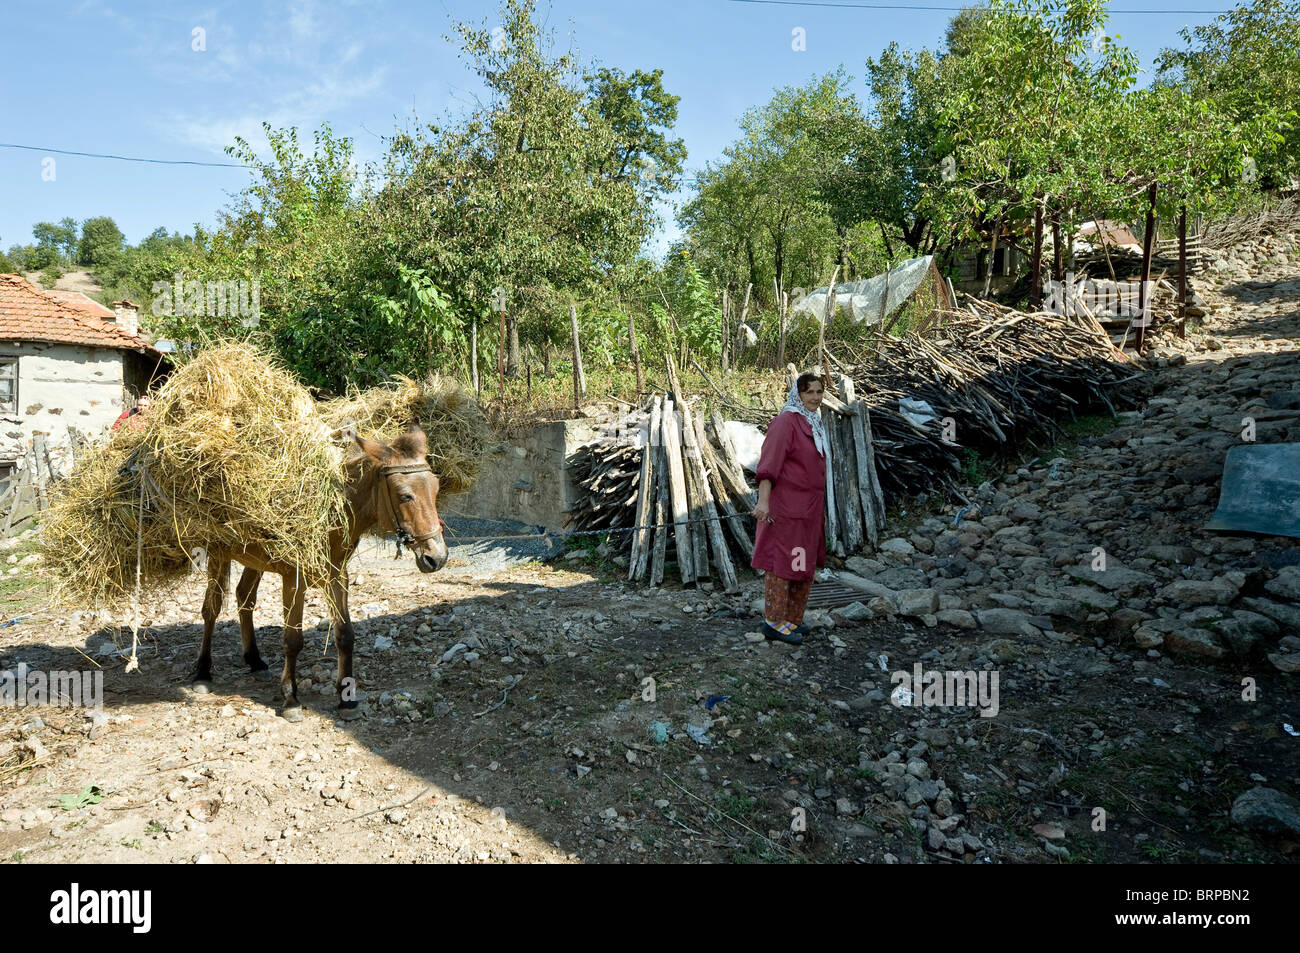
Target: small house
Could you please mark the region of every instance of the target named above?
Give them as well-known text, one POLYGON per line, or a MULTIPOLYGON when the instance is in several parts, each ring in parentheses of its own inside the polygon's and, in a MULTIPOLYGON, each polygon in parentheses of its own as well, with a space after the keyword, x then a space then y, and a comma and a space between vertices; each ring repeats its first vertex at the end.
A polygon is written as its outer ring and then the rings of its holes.
POLYGON ((66 472, 71 463, 72 445, 79 436, 96 438, 159 376, 170 369, 163 355, 140 335, 137 307, 128 301, 116 302, 111 310, 77 292, 43 290, 16 274, 0 274, 0 478, 14 471, 32 445, 34 434, 44 433, 53 472, 66 472))

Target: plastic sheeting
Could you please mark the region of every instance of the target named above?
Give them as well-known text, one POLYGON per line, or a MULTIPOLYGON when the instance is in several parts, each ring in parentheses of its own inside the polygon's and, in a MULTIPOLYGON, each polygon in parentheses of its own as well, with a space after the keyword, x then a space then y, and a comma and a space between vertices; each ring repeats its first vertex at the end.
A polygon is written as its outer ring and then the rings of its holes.
MULTIPOLYGON (((931 266, 933 255, 905 260, 887 272, 871 278, 836 285, 836 310, 847 312, 855 324, 877 324, 904 303, 922 284, 931 266), (882 313, 882 301, 888 284, 888 296, 882 313)), ((816 320, 821 320, 825 313, 829 287, 821 287, 809 293, 791 308, 791 314, 806 313, 816 320)))
POLYGON ((1246 532, 1300 538, 1300 443, 1236 446, 1226 454, 1218 508, 1204 529, 1229 532, 1246 532))

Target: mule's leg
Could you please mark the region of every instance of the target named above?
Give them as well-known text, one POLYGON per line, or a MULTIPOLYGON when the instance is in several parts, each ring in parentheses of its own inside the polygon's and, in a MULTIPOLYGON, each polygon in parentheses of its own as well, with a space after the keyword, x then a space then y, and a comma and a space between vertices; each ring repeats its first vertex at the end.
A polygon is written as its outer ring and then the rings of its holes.
POLYGON ((202 608, 203 626, 203 635, 199 654, 191 680, 193 689, 199 693, 209 692, 212 678, 211 667, 211 648, 214 629, 224 603, 230 575, 230 561, 229 556, 210 554, 207 565, 208 581, 202 608))
POLYGON ((284 626, 283 631, 284 667, 281 682, 283 705, 282 715, 289 721, 301 721, 303 717, 301 706, 296 695, 296 662, 303 644, 302 624, 306 587, 294 574, 286 574, 283 579, 284 626))
POLYGON ((344 720, 351 720, 360 716, 358 685, 353 674, 353 652, 355 637, 348 610, 347 599, 348 595, 346 570, 336 576, 329 586, 329 599, 333 624, 333 632, 338 654, 338 677, 336 683, 336 690, 339 696, 339 716, 344 720))
POLYGON ((244 661, 249 667, 254 677, 261 681, 270 681, 272 677, 267 664, 261 657, 256 641, 253 617, 258 588, 263 572, 245 567, 236 587, 236 600, 241 631, 241 638, 244 661))

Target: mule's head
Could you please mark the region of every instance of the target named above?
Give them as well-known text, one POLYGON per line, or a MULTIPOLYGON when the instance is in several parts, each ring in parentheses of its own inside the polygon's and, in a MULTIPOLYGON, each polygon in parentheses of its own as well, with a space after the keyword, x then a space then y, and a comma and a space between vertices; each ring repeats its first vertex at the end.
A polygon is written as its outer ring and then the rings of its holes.
POLYGON ((381 529, 398 534, 399 541, 414 552, 419 570, 432 573, 442 568, 447 561, 448 551, 443 534, 444 526, 436 510, 439 482, 428 461, 426 434, 414 424, 405 434, 388 444, 356 437, 357 445, 376 466, 374 489, 374 509, 381 529))

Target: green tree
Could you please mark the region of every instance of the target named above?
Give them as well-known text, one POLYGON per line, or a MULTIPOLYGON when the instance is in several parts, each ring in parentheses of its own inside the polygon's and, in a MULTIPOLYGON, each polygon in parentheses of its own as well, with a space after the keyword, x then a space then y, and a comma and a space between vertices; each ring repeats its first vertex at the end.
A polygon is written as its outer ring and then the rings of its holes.
POLYGON ((94 267, 108 263, 121 254, 126 238, 111 217, 104 216, 88 218, 82 224, 81 235, 77 248, 77 260, 80 264, 94 267))
POLYGON ((1252 143, 1252 157, 1256 164, 1261 185, 1266 188, 1288 187, 1300 169, 1300 40, 1300 4, 1291 0, 1253 0, 1219 16, 1210 24, 1182 29, 1183 49, 1165 49, 1158 60, 1159 78, 1163 83, 1178 85, 1194 99, 1213 100, 1217 109, 1244 128, 1263 113, 1273 114, 1272 124, 1281 137, 1270 137, 1270 144, 1252 143))

